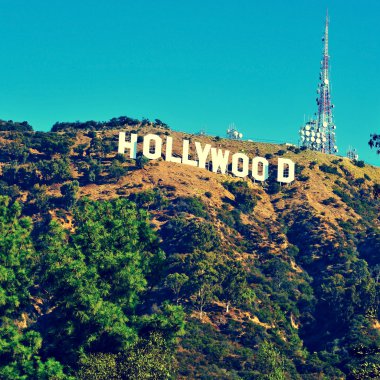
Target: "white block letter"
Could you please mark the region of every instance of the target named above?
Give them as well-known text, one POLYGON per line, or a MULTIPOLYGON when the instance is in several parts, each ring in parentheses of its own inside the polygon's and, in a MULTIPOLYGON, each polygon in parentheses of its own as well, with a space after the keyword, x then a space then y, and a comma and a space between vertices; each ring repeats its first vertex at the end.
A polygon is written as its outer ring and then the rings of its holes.
POLYGON ((173 157, 172 154, 173 141, 172 137, 168 136, 167 135, 166 144, 166 161, 170 162, 181 163, 181 158, 179 157, 173 157))
POLYGON ((269 165, 268 161, 264 158, 260 157, 255 157, 252 161, 252 177, 256 180, 261 181, 265 181, 268 177, 268 169, 269 165), (259 170, 259 163, 263 164, 262 165, 262 172, 260 175, 259 170))
POLYGON ((199 163, 198 166, 201 168, 205 169, 207 157, 208 157, 211 147, 211 145, 210 144, 206 144, 203 150, 202 147, 200 143, 199 142, 195 142, 195 145, 198 159, 199 163))
POLYGON ((226 173, 228 163, 229 151, 227 150, 223 152, 223 150, 215 148, 211 148, 212 164, 212 171, 216 173, 217 173, 219 168, 220 168, 221 173, 224 174, 226 173))
POLYGON ((245 154, 241 153, 235 153, 232 157, 232 173, 236 176, 241 178, 246 177, 249 173, 249 159, 245 154), (239 160, 243 161, 242 162, 242 168, 240 171, 239 164, 239 160))
POLYGON ((190 160, 189 157, 189 140, 183 140, 183 150, 182 159, 182 163, 185 164, 192 166, 197 166, 197 162, 194 160, 190 160))
POLYGON ((294 181, 295 177, 295 166, 294 162, 289 159, 285 158, 279 158, 278 161, 278 171, 277 180, 278 182, 287 183, 294 181), (285 171, 288 171, 287 175, 285 178, 285 171))
POLYGON ((143 152, 144 156, 150 159, 157 159, 161 157, 162 147, 162 139, 158 136, 153 134, 149 134, 145 136, 144 135, 143 148, 143 152), (152 154, 150 151, 150 145, 151 141, 154 141, 154 151, 152 154))
POLYGON ((131 134, 131 141, 129 142, 128 143, 125 139, 126 132, 119 132, 119 136, 118 153, 121 154, 125 154, 125 149, 130 149, 130 158, 136 159, 137 147, 137 134, 131 134))

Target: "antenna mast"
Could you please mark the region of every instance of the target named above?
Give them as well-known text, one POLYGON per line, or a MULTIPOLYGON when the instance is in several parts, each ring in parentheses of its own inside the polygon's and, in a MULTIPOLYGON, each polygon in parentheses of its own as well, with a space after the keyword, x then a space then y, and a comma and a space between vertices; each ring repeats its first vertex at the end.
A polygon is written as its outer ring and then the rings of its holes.
POLYGON ((325 31, 322 40, 324 42, 323 53, 321 64, 320 80, 317 91, 318 95, 317 102, 318 107, 317 126, 322 135, 326 137, 326 142, 323 143, 321 149, 324 153, 332 154, 338 151, 335 141, 335 131, 336 127, 333 122, 333 115, 332 110, 334 106, 331 103, 331 98, 329 74, 329 54, 328 50, 329 28, 329 24, 328 11, 326 15, 325 31))
POLYGON ((318 95, 316 99, 318 110, 316 120, 311 120, 304 125, 300 130, 300 135, 301 145, 310 149, 330 154, 333 154, 338 152, 335 139, 335 131, 336 127, 333 121, 333 115, 332 110, 334 106, 331 102, 331 98, 329 74, 329 54, 328 50, 329 30, 329 22, 328 13, 327 11, 324 35, 322 39, 323 43, 323 48, 319 82, 317 90, 318 95))

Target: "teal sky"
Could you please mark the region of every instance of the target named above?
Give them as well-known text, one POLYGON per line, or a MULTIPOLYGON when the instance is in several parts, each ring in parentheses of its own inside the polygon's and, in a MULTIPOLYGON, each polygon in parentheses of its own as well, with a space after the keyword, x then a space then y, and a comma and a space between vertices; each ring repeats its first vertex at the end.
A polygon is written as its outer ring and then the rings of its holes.
POLYGON ((60 0, 0 0, 1 19, 0 28, 2 57, 0 61, 0 119, 27 120, 38 130, 48 130, 55 121, 104 120, 118 116, 159 118, 177 130, 196 132, 203 128, 210 134, 224 136, 228 125, 234 122, 245 138, 294 142, 298 140, 298 130, 306 116, 312 116, 316 109, 316 93, 321 55, 325 13, 328 6, 330 17, 330 47, 332 95, 340 154, 344 155, 349 144, 357 148, 361 159, 380 166, 380 158, 366 146, 371 132, 380 132, 380 1, 376 0, 268 0, 264 1, 248 0, 225 1, 221 0, 147 0, 143 1, 117 0, 60 0))

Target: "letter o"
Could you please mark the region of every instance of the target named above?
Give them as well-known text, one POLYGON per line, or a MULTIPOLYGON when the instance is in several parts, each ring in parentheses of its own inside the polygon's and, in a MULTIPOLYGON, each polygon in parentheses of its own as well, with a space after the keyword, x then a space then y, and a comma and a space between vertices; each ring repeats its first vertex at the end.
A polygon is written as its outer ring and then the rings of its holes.
POLYGON ((232 172, 235 176, 243 178, 246 177, 249 173, 249 159, 245 154, 241 153, 234 153, 232 157, 232 172), (242 162, 242 170, 240 170, 239 165, 239 160, 243 161, 242 162))
POLYGON ((143 146, 143 152, 144 156, 150 159, 157 159, 161 157, 162 149, 162 139, 158 136, 153 134, 149 134, 145 136, 144 135, 143 146), (151 141, 154 141, 154 153, 150 153, 150 147, 151 141))
POLYGON ((265 181, 268 177, 268 168, 269 164, 268 162, 265 158, 259 157, 255 157, 252 161, 252 177, 256 180, 261 181, 265 181), (259 169, 258 165, 260 162, 263 166, 263 171, 260 175, 259 173, 259 169))

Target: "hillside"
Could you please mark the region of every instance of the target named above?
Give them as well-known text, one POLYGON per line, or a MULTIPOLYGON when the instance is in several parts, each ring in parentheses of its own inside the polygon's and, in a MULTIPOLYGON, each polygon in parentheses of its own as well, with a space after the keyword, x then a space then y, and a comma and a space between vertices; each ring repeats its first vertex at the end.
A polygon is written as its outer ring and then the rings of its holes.
MULTIPOLYGON (((149 267, 140 290, 128 296, 131 304, 122 308, 129 325, 133 324, 137 336, 145 337, 146 331, 159 331, 175 354, 177 367, 172 369, 178 379, 373 379, 380 375, 380 312, 379 307, 380 247, 380 168, 338 157, 289 146, 230 140, 171 131, 165 123, 120 118, 106 124, 92 122, 86 125, 57 123, 51 133, 12 129, 0 133, 0 193, 3 219, 14 201, 23 204, 21 213, 33 226, 28 235, 36 253, 33 263, 38 263, 30 285, 30 290, 6 318, 16 321, 20 335, 36 331, 42 335, 39 354, 41 361, 53 358, 62 364, 61 378, 69 374, 77 377, 79 342, 83 354, 97 353, 114 354, 120 340, 103 340, 89 328, 91 339, 70 335, 74 328, 69 326, 56 330, 62 321, 54 310, 64 310, 67 319, 78 318, 86 326, 86 322, 67 306, 71 301, 74 310, 88 310, 78 301, 59 299, 68 294, 75 281, 64 282, 60 272, 66 256, 81 247, 86 265, 110 265, 105 252, 113 257, 111 242, 118 252, 122 240, 131 251, 140 251, 149 256, 149 267), (260 156, 268 158, 270 178, 264 183, 235 177, 159 159, 149 161, 140 156, 135 160, 117 154, 118 134, 121 130, 143 136, 149 133, 173 137, 173 155, 181 155, 183 138, 234 152, 243 152, 250 157, 260 156), (276 164, 279 157, 291 158, 296 164, 296 181, 281 185, 276 181, 276 164), (53 331, 62 339, 64 350, 49 332, 53 331), (89 246, 104 234, 110 240, 89 246), (147 223, 141 221, 140 209, 147 211, 147 223), (54 239, 62 235, 66 236, 59 245, 54 239), (130 214, 124 215, 124 207, 131 207, 130 214), (104 224, 95 231, 96 222, 104 224)), ((111 302, 109 294, 112 282, 122 281, 124 275, 111 275, 108 267, 107 284, 99 287, 102 299, 111 302)), ((107 322, 98 320, 98 307, 94 307, 89 314, 97 326, 107 322)), ((114 359, 100 360, 98 366, 106 366, 108 375, 114 359)), ((80 259, 73 254, 67 273, 76 273, 72 263, 80 259)), ((17 355, 9 352, 4 357, 17 364, 17 355)), ((0 247, 7 253, 7 240, 3 237, 0 247)), ((8 280, 0 277, 0 286, 5 289, 8 280)), ((138 260, 133 262, 135 273, 140 273, 138 260)), ((24 226, 25 221, 12 228, 13 233, 24 226)), ((116 306, 125 295, 111 299, 116 306)), ((6 268, 10 261, 3 257, 1 265, 6 268)), ((117 314, 110 307, 110 320, 117 314)), ((157 343, 157 350, 166 351, 157 343)), ((138 151, 143 150, 138 139, 138 151)))

